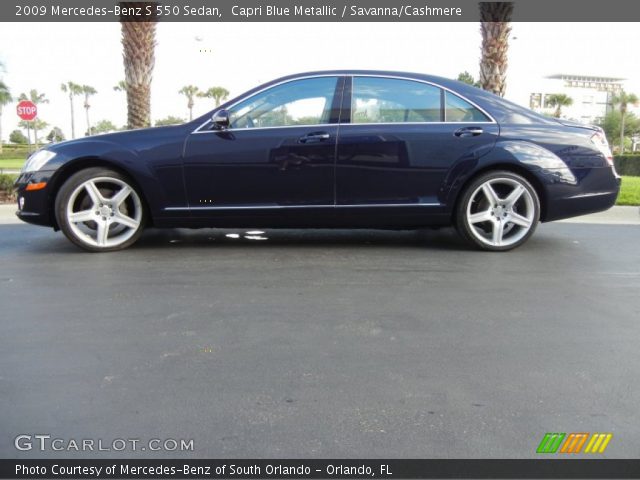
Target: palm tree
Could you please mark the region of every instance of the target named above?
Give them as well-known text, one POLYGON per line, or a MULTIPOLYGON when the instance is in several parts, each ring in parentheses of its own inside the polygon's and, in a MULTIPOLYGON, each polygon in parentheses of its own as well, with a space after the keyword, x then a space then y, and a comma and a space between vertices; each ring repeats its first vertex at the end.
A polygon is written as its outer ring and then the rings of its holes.
POLYGON ((92 87, 84 84, 81 88, 84 96, 84 104, 83 106, 85 110, 86 119, 87 127, 87 131, 89 135, 92 135, 92 130, 90 121, 89 112, 90 107, 89 100, 90 96, 94 95, 97 93, 96 89, 92 87))
POLYGON ((35 140, 35 145, 36 149, 39 147, 37 133, 34 132, 45 129, 49 124, 38 117, 31 121, 21 120, 17 125, 22 128, 27 130, 28 135, 28 139, 29 145, 31 142, 30 132, 33 128, 35 140))
POLYGON ((508 43, 511 26, 510 22, 513 11, 513 2, 480 2, 480 10, 482 41, 480 67, 480 81, 482 88, 497 95, 504 96, 506 89, 506 74, 508 63, 508 43))
POLYGON ((639 100, 638 96, 632 93, 626 93, 625 91, 621 91, 620 93, 613 96, 611 100, 612 105, 619 105, 619 110, 621 115, 620 136, 620 154, 624 154, 624 140, 625 122, 625 118, 627 114, 628 105, 630 104, 634 106, 637 106, 640 100, 639 100))
MULTIPOLYGON (((155 62, 154 52, 156 43, 155 38, 157 22, 155 17, 148 16, 143 19, 134 16, 120 15, 127 99, 128 121, 128 128, 142 128, 150 125, 150 107, 152 75, 155 62)), ((146 11, 146 7, 150 7, 151 12, 156 12, 156 2, 121 2, 121 6, 132 7, 140 7, 142 11, 146 11)))
POLYGON ((549 94, 546 100, 547 105, 551 107, 556 107, 554 114, 554 118, 561 118, 561 111, 562 107, 569 106, 573 105, 573 99, 565 94, 549 94))
POLYGON ((48 122, 45 121, 38 117, 29 123, 33 124, 34 131, 43 131, 49 126, 48 122))
MULTIPOLYGON (((44 93, 40 94, 36 89, 31 89, 28 96, 24 93, 21 94, 18 99, 20 101, 25 100, 29 100, 37 105, 47 103, 49 103, 49 101, 44 93)), ((34 143, 37 150, 39 146, 38 137, 38 128, 40 124, 35 120, 31 122, 27 122, 27 126, 28 136, 30 139, 30 128, 32 125, 34 132, 34 143)))
POLYGON ((182 88, 178 93, 187 96, 187 106, 189 110, 189 120, 191 121, 193 117, 192 115, 192 111, 194 104, 194 97, 200 94, 198 87, 191 85, 187 85, 182 88))
POLYGON ((1 128, 2 112, 3 107, 8 104, 13 100, 8 87, 4 82, 0 80, 0 153, 2 153, 2 132, 1 128))
POLYGON ((212 87, 205 91, 198 94, 199 97, 210 98, 214 99, 215 107, 218 107, 223 101, 227 99, 229 95, 229 91, 223 87, 215 86, 217 87, 212 87))
POLYGON ((72 138, 75 138, 75 127, 74 108, 73 97, 82 94, 82 87, 78 84, 71 81, 66 82, 61 85, 61 90, 69 95, 70 106, 71 120, 71 130, 72 138))
POLYGON ((113 86, 113 90, 117 92, 125 92, 126 94, 127 89, 127 85, 126 81, 122 80, 120 80, 117 85, 113 86))

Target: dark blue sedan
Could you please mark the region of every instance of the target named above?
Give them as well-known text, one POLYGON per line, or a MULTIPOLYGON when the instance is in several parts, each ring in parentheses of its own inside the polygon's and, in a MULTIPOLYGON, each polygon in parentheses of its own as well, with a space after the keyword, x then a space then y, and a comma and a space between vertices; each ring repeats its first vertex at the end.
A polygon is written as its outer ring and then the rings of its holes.
POLYGON ((230 101, 206 115, 184 125, 137 130, 90 137, 47 146, 30 157, 17 181, 19 216, 24 221, 60 229, 74 244, 91 251, 119 250, 136 242, 145 227, 381 228, 402 229, 454 225, 465 239, 480 249, 502 251, 521 245, 532 235, 539 221, 545 222, 608 209, 615 203, 620 183, 605 136, 600 129, 545 117, 484 91, 449 79, 419 74, 372 71, 330 71, 293 75, 264 84, 230 101))

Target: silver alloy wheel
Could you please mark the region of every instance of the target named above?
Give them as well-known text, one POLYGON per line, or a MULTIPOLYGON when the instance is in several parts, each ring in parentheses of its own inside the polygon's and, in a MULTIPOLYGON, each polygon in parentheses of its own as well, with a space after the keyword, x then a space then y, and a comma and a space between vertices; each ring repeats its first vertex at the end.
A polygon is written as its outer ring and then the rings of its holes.
POLYGON ((488 180, 475 189, 470 198, 466 208, 466 218, 471 234, 482 243, 492 247, 507 247, 516 243, 525 237, 535 223, 535 204, 531 194, 523 184, 513 178, 499 177, 488 180))
POLYGON ((131 238, 139 230, 142 219, 142 204, 137 192, 125 182, 119 179, 107 176, 92 178, 82 183, 73 190, 66 205, 66 217, 70 228, 80 241, 95 247, 104 248, 117 247, 131 238))

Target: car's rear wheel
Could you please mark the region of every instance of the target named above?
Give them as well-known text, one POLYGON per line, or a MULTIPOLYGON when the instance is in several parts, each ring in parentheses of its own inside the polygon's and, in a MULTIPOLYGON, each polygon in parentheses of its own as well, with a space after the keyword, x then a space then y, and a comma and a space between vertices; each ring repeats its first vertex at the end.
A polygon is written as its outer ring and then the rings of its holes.
POLYGON ((145 219, 144 207, 139 194, 128 178, 116 171, 99 167, 83 170, 73 175, 65 182, 56 196, 55 209, 56 218, 60 228, 70 241, 82 248, 94 252, 112 251, 123 249, 134 243, 140 236, 144 227, 145 219))
POLYGON ((512 249, 524 243, 534 232, 538 223, 540 214, 540 203, 536 191, 524 177, 508 171, 492 171, 481 175, 470 183, 463 192, 456 210, 456 226, 460 234, 473 245, 485 250, 496 251, 504 251, 512 249))

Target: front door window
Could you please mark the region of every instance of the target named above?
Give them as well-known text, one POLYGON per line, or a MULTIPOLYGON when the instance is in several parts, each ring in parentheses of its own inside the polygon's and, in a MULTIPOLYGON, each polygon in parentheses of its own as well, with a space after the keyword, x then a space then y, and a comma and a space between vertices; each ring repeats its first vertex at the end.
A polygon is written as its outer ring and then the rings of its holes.
POLYGON ((278 85, 255 95, 239 103, 229 110, 231 128, 263 128, 297 126, 310 126, 331 123, 333 101, 337 83, 337 77, 319 77, 307 79, 297 80, 278 85))

